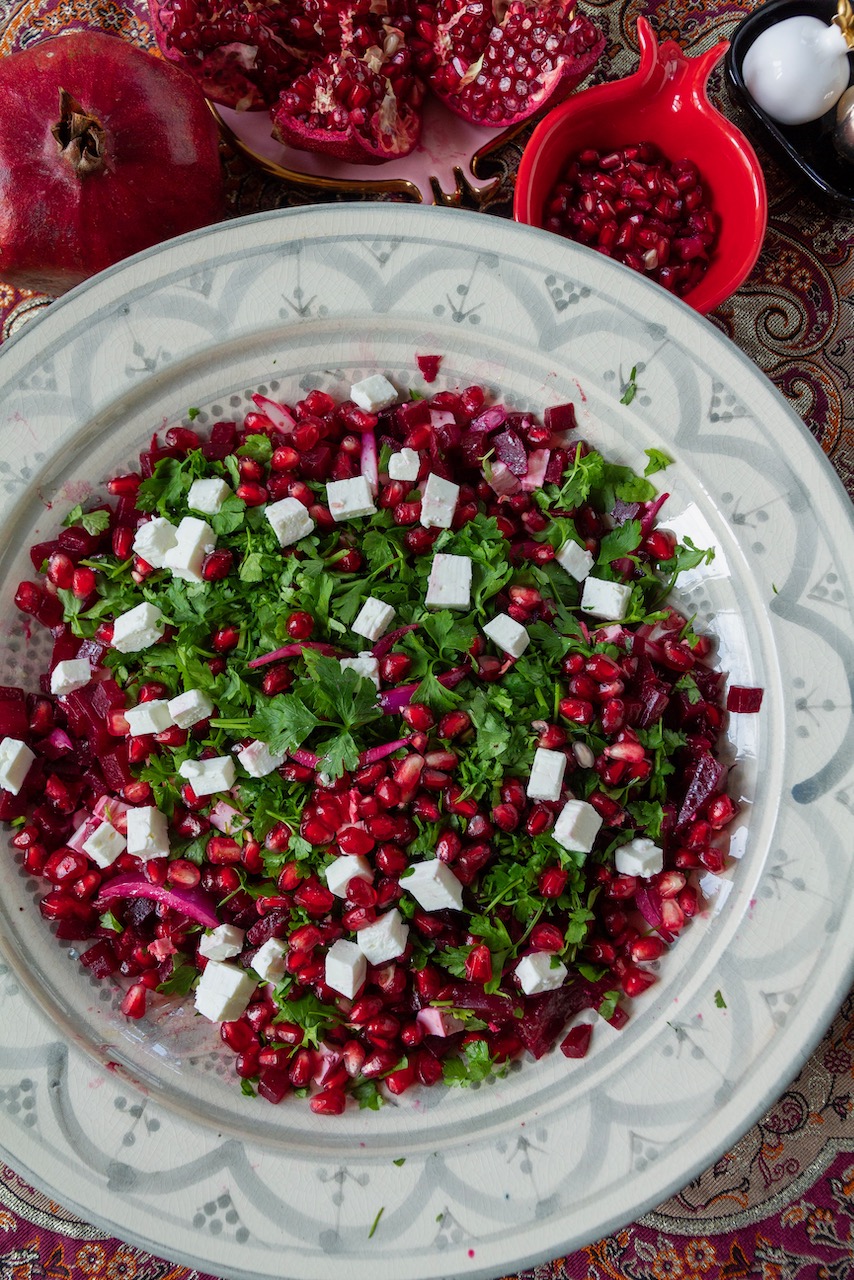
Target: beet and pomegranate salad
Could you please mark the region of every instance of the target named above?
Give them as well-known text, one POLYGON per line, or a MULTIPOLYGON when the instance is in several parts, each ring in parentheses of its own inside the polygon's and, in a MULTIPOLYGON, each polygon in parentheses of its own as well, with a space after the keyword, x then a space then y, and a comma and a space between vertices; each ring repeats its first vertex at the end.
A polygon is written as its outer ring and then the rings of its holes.
MULTIPOLYGON (((317 389, 291 407, 260 396, 242 423, 216 422, 206 439, 182 425, 140 455, 140 471, 108 482, 115 503, 70 512, 57 539, 31 548, 42 582, 19 584, 17 606, 52 630, 55 648, 40 694, 7 688, 0 699, 0 816, 11 823, 25 869, 51 885, 39 907, 63 940, 92 940, 79 957, 91 974, 126 986, 122 1012, 137 1019, 162 996, 189 996, 234 1052, 244 1091, 278 1102, 295 1092, 320 1113, 340 1114, 350 1094, 369 1107, 414 1085, 474 1083, 527 1052, 538 1059, 557 1042, 569 1059, 585 1056, 592 1023, 568 1024, 583 1009, 623 1025, 623 997, 637 996, 657 980, 652 968, 700 905, 691 873, 722 870, 726 854, 713 841, 735 812, 716 747, 723 720, 720 674, 707 664, 711 644, 665 601, 680 571, 710 556, 655 525, 662 501, 651 483, 577 440, 572 405, 547 408, 543 419, 490 404, 479 386, 405 401, 382 375, 357 382, 343 404, 317 389)), ((741 690, 737 709, 755 709, 753 691, 741 690)), ((650 449, 650 474, 670 460, 650 449)), ((434 376, 438 358, 420 362, 434 376)))

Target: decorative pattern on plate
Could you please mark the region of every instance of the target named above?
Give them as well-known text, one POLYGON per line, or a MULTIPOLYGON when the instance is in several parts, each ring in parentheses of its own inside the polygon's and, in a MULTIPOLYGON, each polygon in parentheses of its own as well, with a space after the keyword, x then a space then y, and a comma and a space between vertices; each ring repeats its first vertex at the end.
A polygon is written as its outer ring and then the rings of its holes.
MULTIPOLYGON (((718 550, 716 561, 684 582, 686 600, 715 631, 722 665, 737 683, 765 686, 762 715, 732 718, 731 743, 746 810, 733 838, 741 859, 726 901, 721 893, 661 966, 661 981, 620 1034, 598 1026, 591 1057, 574 1068, 559 1056, 524 1066, 490 1088, 454 1091, 328 1122, 290 1107, 262 1108, 240 1097, 215 1053, 216 1031, 171 1008, 132 1029, 86 983, 29 905, 33 884, 5 864, 0 919, 6 970, 0 978, 0 1015, 8 1029, 0 1058, 0 1089, 29 1088, 30 1107, 4 1111, 3 1142, 12 1163, 26 1176, 114 1232, 193 1266, 233 1276, 279 1277, 282 1257, 299 1280, 329 1277, 331 1255, 355 1277, 486 1276, 576 1247, 659 1203, 704 1168, 766 1108, 806 1057, 851 981, 852 867, 842 839, 849 813, 837 796, 853 787, 851 713, 837 710, 852 662, 852 527, 849 501, 803 426, 745 358, 683 304, 594 254, 528 229, 496 223, 484 253, 482 216, 424 208, 332 206, 253 219, 193 235, 119 266, 59 303, 7 346, 0 364, 1 446, 18 501, 4 516, 0 576, 6 600, 27 567, 26 547, 54 524, 51 509, 131 456, 148 431, 199 404, 218 417, 256 388, 342 387, 374 366, 409 386, 415 351, 441 351, 448 383, 484 382, 536 407, 573 397, 582 425, 610 455, 642 469, 644 448, 662 446, 675 457, 667 524, 718 550), (619 402, 631 366, 638 366, 639 393, 629 407, 619 402), (797 736, 806 689, 816 733, 797 736), (578 294, 574 306, 555 307, 556 282, 578 294), (825 596, 814 589, 830 570, 837 579, 825 596)), ((20 680, 26 661, 17 620, 5 623, 0 683, 20 680)))

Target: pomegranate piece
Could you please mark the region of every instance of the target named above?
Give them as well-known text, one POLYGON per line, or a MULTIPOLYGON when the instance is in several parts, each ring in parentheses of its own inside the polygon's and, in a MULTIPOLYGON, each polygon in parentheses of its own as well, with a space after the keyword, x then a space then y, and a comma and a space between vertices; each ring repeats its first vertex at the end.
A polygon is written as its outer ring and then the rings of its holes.
POLYGON ((558 0, 512 0, 503 10, 482 0, 440 0, 436 23, 418 23, 425 46, 418 63, 429 70, 429 85, 451 111, 474 123, 493 127, 507 127, 563 100, 590 73, 605 45, 604 37, 592 22, 558 0))
MULTIPOLYGON (((321 152, 350 163, 375 164, 409 154, 417 144, 421 129, 420 105, 423 89, 409 68, 410 53, 403 47, 388 60, 381 46, 374 46, 363 60, 346 50, 333 53, 298 77, 281 94, 272 114, 274 136, 284 143, 299 149, 321 152)), ((397 44, 397 37, 388 35, 389 46, 397 44)))
POLYGON ((216 127, 197 84, 177 68, 152 57, 128 41, 92 30, 42 41, 4 58, 0 67, 0 100, 19 127, 1 131, 0 166, 9 181, 4 190, 26 190, 29 198, 3 201, 3 279, 19 287, 56 295, 127 256, 160 241, 219 220, 225 212, 216 127), (186 200, 188 184, 193 188, 193 200, 186 200))

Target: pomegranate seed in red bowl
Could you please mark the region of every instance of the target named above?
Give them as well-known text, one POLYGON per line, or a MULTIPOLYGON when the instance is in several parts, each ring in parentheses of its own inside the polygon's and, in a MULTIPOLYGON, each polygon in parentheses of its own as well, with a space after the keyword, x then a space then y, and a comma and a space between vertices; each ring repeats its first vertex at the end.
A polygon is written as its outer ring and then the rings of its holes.
POLYGON ((748 139, 707 101, 706 79, 728 47, 725 41, 692 60, 671 40, 659 46, 651 25, 642 16, 637 22, 640 68, 628 78, 583 90, 552 111, 535 129, 520 162, 514 200, 515 220, 549 230, 594 249, 651 278, 703 314, 715 308, 746 280, 758 259, 767 223, 767 196, 761 166, 748 139))

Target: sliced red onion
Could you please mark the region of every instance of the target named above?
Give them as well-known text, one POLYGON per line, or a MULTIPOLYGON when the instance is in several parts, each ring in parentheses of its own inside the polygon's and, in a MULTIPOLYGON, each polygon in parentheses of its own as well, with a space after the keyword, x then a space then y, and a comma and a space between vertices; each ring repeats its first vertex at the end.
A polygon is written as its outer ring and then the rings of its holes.
MULTIPOLYGON (((399 714, 411 701, 421 682, 419 682, 382 691, 379 696, 380 706, 385 714, 399 714)), ((438 682, 447 688, 452 689, 464 679, 469 673, 469 668, 465 666, 459 666, 437 677, 438 682)))
POLYGON ((542 487, 545 482, 545 478, 551 455, 551 449, 538 449, 532 451, 528 456, 528 471, 521 481, 522 489, 529 492, 542 487))
POLYGON ((216 915, 213 902, 207 894, 198 888, 189 889, 154 885, 141 875, 117 876, 103 885, 94 904, 97 909, 106 909, 115 898, 145 898, 160 903, 208 928, 216 928, 220 923, 216 915))
POLYGON ((275 661, 300 656, 303 649, 308 648, 316 650, 325 656, 336 657, 340 656, 338 651, 335 647, 324 642, 300 641, 295 641, 261 657, 254 659, 246 665, 250 670, 275 661))
POLYGON ((669 493, 664 493, 659 495, 656 499, 646 504, 644 512, 641 518, 641 534, 645 538, 655 524, 657 514, 669 497, 669 493))
POLYGON ((400 739, 395 741, 379 745, 362 752, 359 757, 360 767, 368 766, 382 760, 396 751, 409 745, 409 739, 400 739))
POLYGON ((453 413, 450 410, 430 409, 430 418, 431 426, 436 429, 448 426, 455 425, 456 421, 453 413))
POLYGON ((376 494, 379 486, 378 458, 375 433, 372 429, 363 433, 361 437, 360 471, 362 475, 367 481, 371 489, 372 493, 376 494))
POLYGON ((260 394, 252 394, 252 399, 257 408, 271 420, 276 428, 283 432, 290 432, 297 425, 294 419, 284 406, 260 394))
POLYGON ((305 749, 300 748, 288 753, 290 758, 302 766, 316 770, 321 766, 321 758, 315 754, 305 749))
POLYGON ((498 496, 512 495, 520 490, 521 486, 519 479, 504 462, 498 461, 491 464, 491 473, 487 482, 498 496))
POLYGON ((398 628, 381 637, 372 648, 372 656, 379 659, 385 656, 393 647, 402 636, 418 629, 420 624, 412 623, 398 628))
POLYGON ((468 431, 475 434, 488 434, 504 425, 508 416, 506 408, 500 404, 487 409, 469 424, 468 431))

